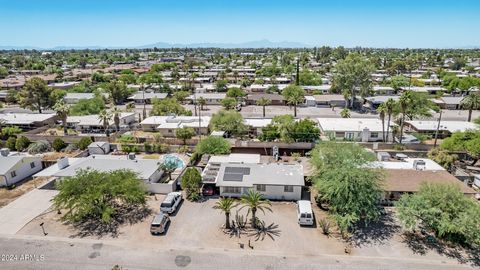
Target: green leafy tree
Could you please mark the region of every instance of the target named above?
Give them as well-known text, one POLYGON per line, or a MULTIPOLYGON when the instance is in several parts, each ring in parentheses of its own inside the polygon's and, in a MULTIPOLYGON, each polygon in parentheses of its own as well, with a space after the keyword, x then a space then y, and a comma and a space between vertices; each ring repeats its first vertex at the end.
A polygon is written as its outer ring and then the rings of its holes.
POLYGON ((83 150, 87 149, 88 146, 93 142, 90 137, 84 137, 80 139, 76 144, 78 147, 78 149, 83 150))
POLYGON ((300 87, 296 85, 288 85, 282 92, 282 94, 284 98, 289 105, 294 107, 294 117, 298 116, 297 115, 297 106, 303 102, 305 98, 305 91, 300 87))
POLYGON ((146 203, 146 192, 137 174, 128 170, 119 170, 107 172, 103 172, 92 170, 81 170, 75 176, 62 178, 62 181, 57 181, 57 188, 60 192, 54 197, 53 202, 56 209, 65 211, 62 219, 75 222, 87 220, 91 220, 108 224, 115 218, 122 209, 128 209, 132 210, 139 207, 144 207, 146 203))
POLYGON ((221 101, 221 105, 227 110, 231 110, 234 109, 237 103, 236 99, 234 98, 229 98, 227 97, 221 101))
POLYGON ((178 102, 182 103, 184 102, 186 98, 190 96, 190 92, 188 91, 177 91, 179 92, 175 92, 173 96, 175 97, 178 102))
POLYGON ((11 127, 6 127, 2 128, 2 138, 4 139, 8 139, 10 137, 16 137, 16 135, 22 133, 22 131, 19 127, 15 126, 9 126, 11 127))
POLYGON ((454 152, 465 152, 469 155, 474 159, 472 165, 476 163, 480 157, 480 131, 476 130, 468 130, 464 132, 457 132, 453 133, 450 137, 444 139, 440 146, 441 149, 454 152))
POLYGON ((199 197, 200 193, 200 189, 202 184, 202 178, 199 171, 195 168, 190 167, 192 168, 187 168, 181 179, 181 185, 182 189, 186 191, 186 195, 189 200, 195 200, 199 197))
POLYGON ((195 149, 196 151, 199 155, 208 154, 220 155, 223 154, 229 154, 231 149, 231 146, 229 142, 225 139, 221 137, 211 136, 209 136, 198 143, 195 149))
POLYGON ((409 79, 406 77, 402 75, 398 75, 391 78, 390 85, 396 92, 400 91, 403 87, 405 87, 409 85, 409 79))
POLYGON ((354 53, 348 55, 344 60, 340 60, 335 66, 335 70, 333 74, 332 86, 333 90, 340 93, 344 91, 348 91, 350 95, 350 108, 352 108, 358 92, 363 97, 368 95, 372 89, 372 82, 371 75, 374 70, 374 66, 365 58, 359 54, 354 53))
POLYGON ((202 97, 200 97, 197 99, 197 103, 200 108, 200 110, 203 110, 205 105, 206 105, 206 99, 202 97))
POLYGON ((267 106, 271 104, 271 100, 267 98, 264 97, 260 98, 260 99, 256 101, 256 105, 258 106, 262 106, 263 116, 265 119, 266 110, 266 106, 267 106))
POLYGON ((25 151, 23 150, 27 149, 31 142, 30 141, 27 137, 23 136, 20 137, 16 139, 15 147, 17 151, 25 151))
POLYGON ((307 118, 306 119, 302 119, 293 123, 291 130, 288 134, 288 135, 291 139, 292 140, 296 142, 314 142, 320 139, 320 131, 316 124, 317 123, 312 120, 307 118))
POLYGON ((227 85, 228 85, 228 81, 226 80, 217 80, 215 83, 215 87, 216 91, 221 92, 226 92, 228 88, 227 85))
POLYGON ((233 208, 234 208, 238 205, 234 199, 233 198, 223 197, 222 196, 215 204, 214 209, 217 209, 225 213, 225 219, 226 219, 225 223, 225 227, 226 229, 230 229, 231 228, 230 223, 230 214, 233 208))
POLYGON ((450 154, 446 151, 437 148, 433 148, 427 153, 428 157, 436 162, 446 169, 449 170, 456 160, 458 160, 458 156, 454 154, 450 154))
POLYGON ((153 106, 150 115, 155 116, 166 116, 171 114, 180 115, 192 115, 192 112, 187 110, 179 104, 175 98, 166 98, 161 100, 155 99, 153 101, 153 106))
POLYGON ((183 144, 186 145, 186 140, 191 139, 194 135, 195 137, 195 132, 193 128, 189 127, 184 127, 176 129, 175 133, 177 138, 183 140, 183 144))
POLYGON ((93 99, 85 99, 81 100, 77 103, 74 105, 70 107, 70 115, 75 116, 89 115, 101 113, 100 112, 105 109, 105 103, 102 98, 98 97, 94 97, 93 99))
POLYGON ((272 212, 271 205, 270 201, 265 199, 263 195, 257 191, 253 189, 249 189, 241 198, 241 202, 244 206, 242 207, 247 207, 251 210, 252 216, 251 223, 253 228, 257 228, 258 224, 258 221, 256 215, 258 209, 264 213, 265 213, 265 210, 272 212))
POLYGON ((299 81, 300 85, 321 85, 322 83, 321 76, 320 78, 319 74, 313 72, 306 69, 299 72, 299 81))
POLYGON ((27 80, 23 88, 19 93, 19 102, 21 107, 26 108, 33 110, 38 110, 39 113, 42 113, 42 109, 48 109, 53 105, 49 95, 52 93, 52 89, 47 86, 46 82, 41 79, 42 78, 34 77, 28 80, 27 80))
POLYGON ((230 88, 229 88, 226 94, 227 97, 238 99, 244 97, 246 94, 243 90, 237 87, 232 87, 230 88))
POLYGON ((52 147, 55 151, 59 152, 67 146, 65 142, 60 138, 55 138, 52 143, 52 147))
POLYGON ((212 130, 223 131, 235 136, 240 136, 244 135, 247 131, 247 127, 244 123, 244 120, 242 116, 239 112, 233 111, 221 110, 213 115, 210 122, 211 128, 212 130))
POLYGON ((384 174, 378 169, 368 168, 367 164, 375 160, 375 155, 367 151, 358 144, 327 142, 322 142, 315 147, 311 154, 311 162, 315 169, 314 184, 319 193, 319 201, 328 203, 330 213, 344 235, 356 225, 360 221, 368 222, 377 219, 380 214, 377 204, 383 193, 383 184, 384 174))
POLYGON ((125 82, 115 80, 110 82, 106 85, 106 90, 112 100, 114 104, 122 104, 128 97, 132 92, 131 90, 127 89, 125 82))
POLYGON ((468 117, 467 121, 470 122, 472 117, 472 114, 473 110, 479 110, 480 108, 480 95, 477 91, 477 93, 470 94, 463 99, 461 103, 461 107, 468 110, 468 117))
POLYGON ((6 142, 6 147, 10 149, 11 151, 15 151, 16 149, 16 141, 17 141, 16 137, 9 137, 6 142))
POLYGON ((432 231, 437 237, 448 241, 476 246, 480 246, 480 228, 477 223, 480 218, 480 205, 471 198, 465 196, 457 185, 423 183, 418 192, 414 194, 404 194, 396 204, 399 219, 407 229, 414 229, 420 226, 432 231))

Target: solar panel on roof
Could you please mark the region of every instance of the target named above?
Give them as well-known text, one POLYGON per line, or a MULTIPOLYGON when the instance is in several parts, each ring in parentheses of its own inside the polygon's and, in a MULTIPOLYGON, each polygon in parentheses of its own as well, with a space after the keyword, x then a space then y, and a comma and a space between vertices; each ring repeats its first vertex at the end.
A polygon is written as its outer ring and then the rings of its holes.
POLYGON ((244 167, 226 167, 225 170, 223 178, 224 181, 242 181, 244 175, 249 175, 250 173, 250 168, 244 167))

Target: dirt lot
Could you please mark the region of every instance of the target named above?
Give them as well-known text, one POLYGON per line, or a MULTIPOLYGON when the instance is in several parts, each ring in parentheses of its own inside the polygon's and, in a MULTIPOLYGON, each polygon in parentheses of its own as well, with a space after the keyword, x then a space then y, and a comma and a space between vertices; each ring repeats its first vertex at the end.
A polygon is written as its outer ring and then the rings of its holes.
POLYGON ((35 179, 29 178, 25 180, 21 183, 18 183, 16 187, 13 189, 9 190, 5 188, 1 188, 0 191, 0 207, 3 207, 22 195, 35 188, 36 187, 40 186, 44 183, 45 183, 47 179, 43 177, 40 177, 35 179))
MULTIPOLYGON (((300 227, 296 222, 296 212, 294 203, 280 202, 274 202, 272 206, 273 213, 268 212, 264 214, 259 212, 258 217, 268 225, 273 224, 272 230, 265 234, 253 234, 249 231, 244 232, 239 238, 224 233, 222 229, 225 219, 224 214, 217 210, 213 209, 216 199, 212 199, 198 203, 183 201, 177 213, 171 216, 171 223, 165 235, 152 236, 149 231, 149 226, 153 215, 140 222, 130 226, 121 226, 119 235, 115 239, 110 236, 104 236, 100 239, 127 242, 132 245, 160 245, 170 248, 179 248, 206 249, 210 248, 231 249, 240 249, 240 243, 244 244, 244 249, 248 249, 248 239, 255 250, 265 250, 283 253, 308 255, 323 254, 341 254, 345 251, 343 243, 333 238, 328 238, 321 234, 321 229, 310 227, 300 227)), ((37 235, 42 235, 43 233, 39 225, 42 221, 49 236, 71 237, 78 233, 70 226, 65 225, 58 221, 59 215, 55 212, 50 212, 33 220, 22 229, 18 234, 37 235)), ((156 195, 157 201, 153 196, 147 202, 155 214, 159 212, 159 205, 164 196, 156 195)), ((99 238, 90 236, 86 238, 98 239, 99 238)), ((241 210, 244 215, 247 210, 241 210)))

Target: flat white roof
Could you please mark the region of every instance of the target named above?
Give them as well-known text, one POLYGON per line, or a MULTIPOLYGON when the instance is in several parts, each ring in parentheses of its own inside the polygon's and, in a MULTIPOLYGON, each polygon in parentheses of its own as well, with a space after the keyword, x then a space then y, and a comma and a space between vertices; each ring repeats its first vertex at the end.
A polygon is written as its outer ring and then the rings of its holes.
POLYGON ((372 166, 377 168, 390 169, 402 169, 413 170, 415 169, 413 165, 415 160, 421 160, 425 162, 425 170, 430 171, 445 171, 445 169, 433 160, 426 158, 407 158, 402 161, 376 161, 372 163, 372 166))
POLYGON ((19 113, 6 113, 4 114, 0 114, 0 120, 2 120, 6 123, 3 124, 11 125, 15 125, 32 124, 36 122, 40 122, 45 121, 53 117, 55 117, 55 114, 41 114, 19 113))
MULTIPOLYGON (((382 125, 382 121, 378 119, 368 118, 317 118, 318 123, 321 130, 326 131, 351 132, 360 132, 367 128, 372 132, 383 132, 382 125)), ((387 121, 385 121, 385 125, 384 129, 387 130, 387 121)), ((393 124, 393 122, 390 123, 393 124)))
MULTIPOLYGON (((100 118, 99 119, 99 115, 95 114, 96 115, 75 116, 71 116, 67 117, 67 123, 73 123, 80 126, 103 126, 103 124, 100 118)), ((120 112, 120 120, 125 119, 123 118, 129 117, 135 114, 135 113, 122 112, 121 114, 120 112)), ((109 123, 111 125, 114 123, 113 116, 109 123)))
POLYGON ((265 127, 272 122, 272 119, 270 118, 246 118, 244 119, 245 125, 254 127, 255 128, 261 128, 265 127))
POLYGON ((217 177, 216 186, 223 186, 251 187, 256 184, 291 186, 304 186, 304 181, 303 166, 298 164, 281 164, 277 163, 263 164, 243 164, 223 163, 220 168, 217 177))
MULTIPOLYGON (((451 133, 459 131, 461 132, 465 131, 469 129, 478 129, 478 127, 475 123, 463 121, 441 121, 440 124, 439 130, 445 130, 451 132, 451 133)), ((415 128, 415 129, 425 131, 434 131, 437 129, 438 121, 436 121, 412 120, 414 121, 407 121, 405 122, 411 125, 415 128)))
MULTIPOLYGON (((165 129, 163 128, 173 129, 185 127, 199 128, 199 117, 195 116, 150 116, 141 122, 142 125, 155 125, 159 128, 165 129)), ((211 117, 209 116, 201 116, 200 121, 200 127, 205 128, 203 127, 208 127, 211 117)))
POLYGON ((229 154, 231 155, 211 156, 208 162, 209 163, 254 163, 252 164, 260 163, 260 155, 258 154, 229 154))

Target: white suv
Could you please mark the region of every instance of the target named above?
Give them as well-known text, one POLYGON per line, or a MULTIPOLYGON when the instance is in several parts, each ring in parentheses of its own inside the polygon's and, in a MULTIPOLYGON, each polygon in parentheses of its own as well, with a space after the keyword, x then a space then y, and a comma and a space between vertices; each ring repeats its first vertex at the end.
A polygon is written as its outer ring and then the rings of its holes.
POLYGON ((160 209, 162 212, 171 214, 171 213, 175 212, 178 206, 182 200, 182 194, 179 192, 170 192, 172 193, 168 193, 166 197, 160 206, 160 209))

